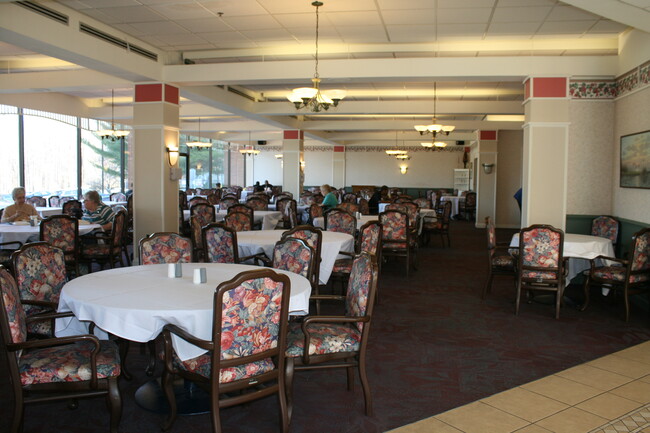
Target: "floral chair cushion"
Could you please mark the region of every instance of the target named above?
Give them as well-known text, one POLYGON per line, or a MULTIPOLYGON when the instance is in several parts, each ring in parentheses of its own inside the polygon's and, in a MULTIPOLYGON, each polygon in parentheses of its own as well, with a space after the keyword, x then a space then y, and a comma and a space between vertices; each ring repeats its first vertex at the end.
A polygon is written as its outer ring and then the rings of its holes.
POLYGON ((631 267, 631 271, 639 271, 650 270, 650 231, 646 231, 641 234, 637 235, 634 247, 632 262, 631 267))
POLYGON ((8 323, 13 343, 20 343, 26 341, 27 335, 26 322, 26 318, 22 303, 20 301, 19 291, 14 278, 6 269, 0 269, 0 289, 2 293, 2 297, 3 305, 5 310, 3 316, 5 316, 8 323))
POLYGON ((522 273, 522 278, 527 279, 534 279, 538 280, 542 279, 549 280, 553 280, 557 278, 557 273, 551 272, 545 272, 535 271, 523 270, 522 273))
POLYGON ((41 240, 46 242, 55 247, 62 249, 67 254, 74 253, 78 236, 78 230, 77 221, 73 219, 60 217, 54 217, 44 220, 41 224, 41 240))
POLYGON ((327 217, 326 226, 328 231, 350 234, 350 235, 354 236, 356 231, 356 219, 350 214, 346 212, 331 211, 327 213, 327 217))
POLYGON ((232 233, 222 227, 214 226, 206 229, 205 234, 207 252, 207 256, 205 259, 210 263, 235 263, 234 250, 234 241, 232 233))
POLYGON ((205 203, 200 203, 191 207, 191 216, 196 217, 201 228, 202 227, 210 223, 215 221, 215 210, 213 206, 209 204, 205 203))
MULTIPOLYGON (((350 352, 358 352, 360 347, 361 333, 357 327, 349 324, 328 324, 314 323, 309 326, 310 337, 308 350, 310 355, 318 355, 331 353, 350 352)), ((287 346, 286 355, 290 357, 298 357, 304 354, 305 337, 300 323, 290 323, 287 341, 287 346)))
POLYGON ((257 197, 253 197, 249 199, 248 199, 246 203, 246 204, 254 210, 260 211, 264 211, 268 210, 268 203, 263 199, 257 197))
POLYGON ((323 215, 323 207, 322 207, 317 204, 311 204, 309 208, 309 215, 312 220, 315 218, 324 216, 323 215))
MULTIPOLYGON (((262 360, 246 364, 239 365, 232 367, 221 369, 219 375, 220 383, 227 383, 242 379, 253 377, 273 370, 276 366, 270 358, 267 358, 262 360)), ((173 363, 176 368, 197 374, 204 377, 209 378, 211 374, 211 354, 206 354, 181 362, 174 352, 173 357, 173 363)))
POLYGON ((381 228, 379 224, 375 223, 365 227, 361 234, 360 252, 368 252, 372 254, 376 254, 379 248, 379 244, 380 232, 381 228))
MULTIPOLYGON (((372 280, 372 274, 371 257, 367 255, 360 255, 354 259, 353 263, 346 296, 346 315, 351 316, 362 317, 366 315, 369 298, 369 294, 372 280)), ((355 323, 356 326, 361 332, 363 323, 355 323)))
POLYGON ((596 218, 592 222, 591 235, 595 236, 602 237, 609 239, 615 244, 618 237, 619 223, 615 219, 608 216, 601 216, 596 218))
POLYGON ((496 254, 491 257, 491 263, 493 267, 505 268, 509 269, 513 269, 515 265, 515 259, 512 255, 508 254, 496 254))
POLYGON ((252 225, 251 218, 247 213, 235 211, 227 214, 224 219, 224 224, 237 232, 242 231, 248 231, 252 230, 252 225))
POLYGON ((221 210, 226 210, 230 207, 234 205, 239 203, 238 199, 234 198, 225 197, 223 198, 222 198, 219 204, 220 211, 221 210))
MULTIPOLYGON (((605 280, 610 280, 616 282, 623 283, 625 280, 626 271, 626 267, 622 266, 609 266, 599 267, 594 270, 594 277, 605 280)), ((649 274, 632 274, 629 278, 629 283, 639 283, 650 280, 649 274)))
POLYGON ((407 238, 407 215, 400 212, 391 211, 380 214, 380 221, 383 226, 383 238, 384 246, 388 243, 392 243, 396 242, 405 243, 407 238))
MULTIPOLYGON (((91 379, 91 353, 94 347, 93 343, 86 341, 80 341, 71 344, 23 351, 19 361, 19 371, 21 382, 23 386, 41 383, 86 381, 91 379)), ((121 371, 119 354, 116 344, 109 340, 100 340, 100 349, 96 357, 97 373, 98 379, 119 376, 121 371)))
MULTIPOLYGON (((14 269, 21 300, 34 300, 51 302, 58 304, 62 287, 67 281, 67 276, 65 268, 65 258, 62 251, 47 244, 40 243, 26 246, 15 255, 14 269)), ((52 336, 52 328, 50 320, 27 324, 28 333, 52 336)), ((29 316, 44 311, 43 307, 31 305, 24 305, 25 314, 29 316)))
POLYGON ((366 215, 370 214, 369 205, 369 203, 367 199, 363 198, 359 200, 358 204, 359 206, 359 210, 358 210, 361 214, 366 215))
POLYGON ((336 206, 336 208, 344 210, 348 212, 355 213, 360 211, 359 208, 360 208, 358 204, 355 203, 345 202, 336 206))
POLYGON ((537 228, 522 232, 520 242, 523 242, 523 253, 522 264, 525 266, 548 267, 558 267, 559 261, 560 240, 561 234, 545 228, 537 228))
POLYGON ((334 273, 339 273, 350 274, 352 269, 352 262, 353 262, 351 258, 345 258, 343 259, 337 259, 334 264, 332 271, 334 273))
MULTIPOLYGON (((82 255, 89 258, 98 258, 105 257, 109 255, 111 251, 111 246, 104 244, 87 244, 82 246, 82 255)), ((121 250, 120 247, 113 247, 113 254, 118 254, 119 256, 121 250)))
POLYGON ((306 248, 304 244, 296 239, 288 238, 279 242, 275 246, 273 254, 273 268, 277 269, 286 270, 295 273, 304 277, 308 277, 312 267, 314 258, 312 249, 306 248))
POLYGON ((153 237, 145 239, 141 245, 141 261, 142 265, 172 263, 188 263, 192 261, 192 249, 191 242, 186 238, 174 233, 169 234, 155 235, 153 237))

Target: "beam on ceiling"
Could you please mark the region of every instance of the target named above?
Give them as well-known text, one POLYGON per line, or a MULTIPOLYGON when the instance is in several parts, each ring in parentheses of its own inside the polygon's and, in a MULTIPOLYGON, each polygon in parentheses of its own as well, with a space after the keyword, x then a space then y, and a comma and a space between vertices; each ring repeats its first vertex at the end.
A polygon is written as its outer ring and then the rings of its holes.
POLYGON ((2 75, 2 80, 0 80, 0 93, 62 92, 72 92, 86 90, 96 90, 100 88, 133 87, 133 83, 129 81, 96 71, 85 69, 74 70, 7 74, 2 75), (41 85, 36 89, 34 85, 41 85))
MULTIPOLYGON (((565 3, 592 13, 609 19, 613 21, 630 26, 650 34, 650 12, 640 7, 634 6, 626 2, 615 0, 561 0, 565 3)), ((646 8, 648 3, 645 1, 646 8)))

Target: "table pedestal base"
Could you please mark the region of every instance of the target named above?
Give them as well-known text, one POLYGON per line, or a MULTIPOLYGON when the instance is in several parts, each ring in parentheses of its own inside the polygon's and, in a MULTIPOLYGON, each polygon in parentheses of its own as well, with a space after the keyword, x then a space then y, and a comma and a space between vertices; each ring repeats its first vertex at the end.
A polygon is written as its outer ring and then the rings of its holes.
MULTIPOLYGON (((191 415, 209 413, 211 404, 210 399, 210 395, 192 382, 179 379, 174 382, 174 393, 176 397, 177 411, 178 415, 191 415)), ((135 392, 135 400, 138 405, 144 409, 157 413, 165 414, 169 413, 169 406, 161 386, 160 379, 148 381, 135 392)))

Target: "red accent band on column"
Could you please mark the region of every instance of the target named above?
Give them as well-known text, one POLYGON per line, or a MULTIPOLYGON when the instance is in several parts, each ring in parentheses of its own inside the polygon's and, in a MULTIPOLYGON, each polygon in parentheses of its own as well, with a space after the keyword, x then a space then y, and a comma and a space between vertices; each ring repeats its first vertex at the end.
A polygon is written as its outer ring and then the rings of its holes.
POLYGON ((140 84, 135 86, 135 102, 162 102, 162 98, 163 94, 162 89, 162 84, 158 83, 156 84, 140 84))
POLYGON ((335 151, 333 152, 345 152, 345 146, 334 146, 333 150, 335 151))
POLYGON ((297 130, 285 130, 284 133, 284 138, 285 140, 292 139, 299 139, 301 131, 297 130))
POLYGON ((164 98, 165 102, 167 102, 178 105, 179 103, 179 90, 177 87, 166 84, 164 85, 165 93, 164 98))
POLYGON ((482 140, 496 140, 497 138, 497 131, 492 130, 494 131, 487 130, 487 131, 483 130, 479 131, 479 139, 482 140))
POLYGON ((526 99, 530 98, 531 92, 530 88, 531 86, 531 80, 529 79, 527 80, 526 80, 524 84, 525 89, 525 99, 526 99))
POLYGON ((567 77, 534 77, 533 97, 567 97, 567 77))

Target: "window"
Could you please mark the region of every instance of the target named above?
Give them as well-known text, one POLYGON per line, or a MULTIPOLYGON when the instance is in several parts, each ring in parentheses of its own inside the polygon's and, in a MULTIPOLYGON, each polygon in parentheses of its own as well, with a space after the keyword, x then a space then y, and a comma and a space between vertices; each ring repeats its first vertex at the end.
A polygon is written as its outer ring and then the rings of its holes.
POLYGON ((98 121, 84 119, 87 128, 82 130, 81 139, 82 169, 82 191, 95 190, 106 199, 112 193, 121 191, 129 183, 126 179, 122 183, 122 164, 124 164, 125 178, 128 166, 127 156, 128 135, 123 146, 121 140, 112 141, 98 137, 95 131, 103 127, 98 121))
POLYGON ((0 105, 0 131, 2 131, 2 139, 0 142, 0 151, 2 155, 3 164, 0 173, 0 208, 14 203, 10 193, 15 187, 20 186, 19 161, 19 122, 18 109, 15 107, 0 105))

